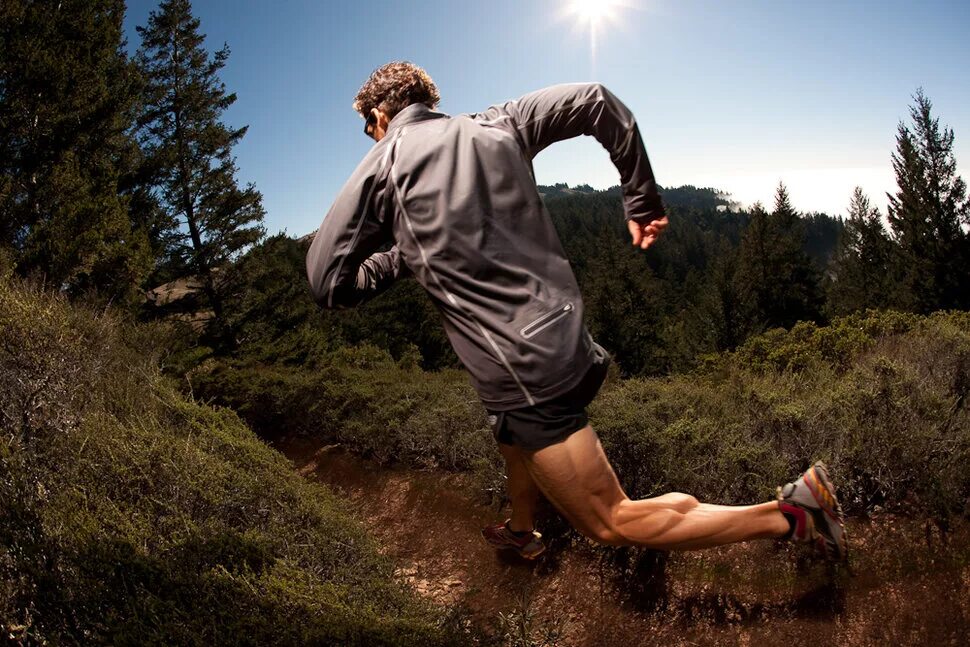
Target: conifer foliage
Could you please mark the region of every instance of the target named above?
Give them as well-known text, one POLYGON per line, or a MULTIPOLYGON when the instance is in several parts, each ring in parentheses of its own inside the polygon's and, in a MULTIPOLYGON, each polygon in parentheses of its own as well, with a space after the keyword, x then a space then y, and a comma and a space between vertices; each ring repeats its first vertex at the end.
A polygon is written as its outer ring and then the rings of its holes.
POLYGON ((252 184, 240 189, 235 178, 237 169, 231 148, 245 136, 248 127, 231 128, 221 121, 222 114, 236 101, 236 94, 228 93, 218 73, 226 64, 230 51, 226 45, 210 57, 204 46, 205 36, 188 0, 164 0, 150 16, 147 26, 137 28, 142 40, 137 60, 145 78, 141 141, 146 153, 146 163, 153 173, 161 204, 168 218, 167 243, 162 265, 173 276, 192 274, 202 279, 208 300, 218 323, 223 321, 222 305, 227 287, 224 278, 217 278, 239 254, 262 237, 264 212, 261 195, 252 184))
POLYGON ((833 265, 833 271, 836 277, 829 294, 829 307, 834 313, 843 314, 859 309, 892 307, 896 295, 898 267, 894 264, 896 260, 894 247, 882 223, 880 212, 871 203, 861 187, 856 187, 853 193, 846 222, 840 238, 833 265))
POLYGON ((122 24, 125 8, 123 0, 64 0, 55 3, 26 0, 4 0, 0 5, 0 244, 7 248, 22 274, 39 273, 48 283, 75 294, 96 289, 112 301, 130 296, 152 264, 145 231, 131 224, 129 201, 120 186, 132 169, 137 153, 131 134, 133 106, 138 96, 134 68, 123 51, 122 24))
POLYGON ((785 185, 779 182, 774 210, 768 214, 760 203, 753 205, 750 222, 741 241, 736 285, 745 315, 747 332, 757 332, 774 327, 790 327, 800 320, 819 321, 822 302, 817 271, 804 249, 805 237, 801 221, 791 203, 785 185))
POLYGON ((967 199, 965 182, 956 173, 956 160, 953 152, 954 134, 951 129, 940 127, 938 118, 932 116, 932 103, 919 88, 910 107, 911 126, 899 123, 897 135, 897 149, 892 158, 898 189, 895 195, 889 195, 889 224, 899 248, 899 265, 902 276, 899 292, 901 305, 907 309, 924 313, 937 309, 970 307, 970 284, 967 280, 967 264, 970 258, 966 228, 970 223, 970 204, 967 199))

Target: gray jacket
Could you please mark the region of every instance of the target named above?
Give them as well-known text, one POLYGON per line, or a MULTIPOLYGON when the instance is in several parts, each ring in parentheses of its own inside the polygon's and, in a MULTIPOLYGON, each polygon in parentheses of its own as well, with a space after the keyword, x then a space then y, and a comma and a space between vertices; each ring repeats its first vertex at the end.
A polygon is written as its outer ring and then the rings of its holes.
POLYGON ((554 85, 477 113, 451 116, 418 104, 409 105, 391 120, 385 137, 370 150, 342 189, 313 239, 306 262, 313 297, 324 307, 349 307, 379 294, 407 270, 426 288, 442 314, 445 331, 484 405, 491 410, 508 410, 552 399, 576 385, 601 351, 583 325, 583 299, 550 217, 537 190, 531 160, 551 143, 581 135, 593 135, 607 150, 620 173, 625 217, 648 220, 663 216, 663 208, 648 158, 632 113, 607 88, 597 83, 554 85))

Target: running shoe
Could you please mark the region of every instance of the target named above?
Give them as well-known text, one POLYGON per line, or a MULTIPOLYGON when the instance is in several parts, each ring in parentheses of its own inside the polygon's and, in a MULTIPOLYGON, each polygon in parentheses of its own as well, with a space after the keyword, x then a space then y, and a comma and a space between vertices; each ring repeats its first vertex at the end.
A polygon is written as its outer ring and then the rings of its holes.
POLYGON ((845 530, 843 513, 824 464, 819 460, 798 479, 778 488, 777 495, 780 510, 796 522, 791 536, 794 541, 813 542, 828 560, 845 561, 848 553, 847 539, 845 530))
POLYGON ((493 524, 482 529, 482 535, 489 544, 498 549, 511 549, 518 553, 521 557, 531 560, 539 556, 545 549, 541 534, 535 531, 520 535, 511 531, 508 526, 510 518, 503 523, 493 524))

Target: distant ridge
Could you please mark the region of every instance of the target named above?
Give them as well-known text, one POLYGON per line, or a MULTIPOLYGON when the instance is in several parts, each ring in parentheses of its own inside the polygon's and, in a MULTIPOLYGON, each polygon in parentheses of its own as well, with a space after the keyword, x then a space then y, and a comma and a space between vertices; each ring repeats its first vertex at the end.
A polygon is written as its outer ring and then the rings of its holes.
POLYGON ((606 193, 619 192, 619 185, 614 186, 602 191, 595 189, 587 184, 582 184, 571 188, 567 183, 556 183, 553 185, 538 185, 538 191, 543 198, 561 197, 581 193, 579 194, 606 193))
MULTIPOLYGON (((692 185, 684 185, 670 188, 658 187, 665 204, 670 207, 708 211, 740 211, 740 204, 732 200, 730 194, 724 191, 709 187, 700 188, 692 185)), ((566 183, 557 183, 553 185, 538 185, 539 194, 544 199, 554 199, 578 195, 607 194, 620 194, 620 185, 615 185, 603 190, 594 189, 589 184, 583 184, 571 187, 566 183)))
MULTIPOLYGON (((730 194, 714 188, 699 188, 692 185, 686 185, 670 188, 659 187, 659 191, 663 196, 664 202, 668 207, 689 208, 723 211, 740 211, 739 204, 730 199, 730 194)), ((609 194, 620 194, 620 185, 615 185, 603 190, 596 189, 587 184, 582 184, 570 187, 565 181, 551 185, 537 185, 538 191, 542 199, 554 199, 578 195, 609 194)), ((309 244, 317 232, 313 231, 297 238, 299 242, 309 244)))

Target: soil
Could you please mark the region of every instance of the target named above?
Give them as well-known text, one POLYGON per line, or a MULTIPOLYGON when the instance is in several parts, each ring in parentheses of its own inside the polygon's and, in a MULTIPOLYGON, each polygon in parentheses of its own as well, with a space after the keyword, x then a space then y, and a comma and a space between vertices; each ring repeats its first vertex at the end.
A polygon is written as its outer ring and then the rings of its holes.
POLYGON ((816 560, 806 546, 760 541, 703 551, 672 553, 599 547, 568 529, 551 509, 538 522, 550 548, 533 563, 489 547, 478 534, 482 526, 506 518, 508 510, 488 501, 471 475, 384 467, 351 455, 336 447, 304 438, 282 440, 276 445, 303 476, 323 482, 352 501, 360 519, 397 565, 397 575, 419 593, 440 604, 460 607, 482 631, 514 645, 793 645, 808 642, 818 645, 966 645, 970 631, 970 529, 965 522, 942 533, 936 524, 888 514, 849 520, 851 571, 816 560))

